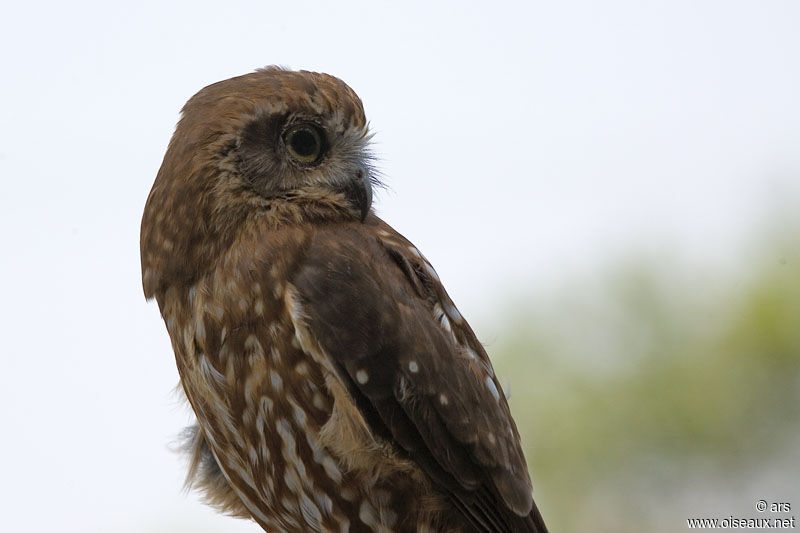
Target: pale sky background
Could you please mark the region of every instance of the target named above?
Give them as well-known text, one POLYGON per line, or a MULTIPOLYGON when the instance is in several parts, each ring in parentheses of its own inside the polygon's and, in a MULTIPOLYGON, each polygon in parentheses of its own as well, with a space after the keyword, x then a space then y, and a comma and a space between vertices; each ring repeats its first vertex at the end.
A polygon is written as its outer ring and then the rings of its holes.
POLYGON ((324 71, 342 78, 362 97, 390 190, 377 195, 377 212, 419 246, 434 265, 463 314, 492 336, 491 314, 504 299, 601 267, 620 254, 674 253, 697 263, 734 260, 776 199, 797 207, 800 161, 800 1, 634 1, 597 2, 341 2, 14 2, 6 6, 0 19, 0 55, 4 72, 0 88, 0 204, 2 364, 0 395, 2 477, 0 503, 3 532, 147 532, 166 526, 194 531, 257 532, 257 527, 216 515, 180 491, 185 467, 167 447, 189 416, 171 392, 178 379, 167 335, 155 304, 144 302, 140 282, 138 236, 141 211, 183 103, 202 86, 270 64, 324 71))

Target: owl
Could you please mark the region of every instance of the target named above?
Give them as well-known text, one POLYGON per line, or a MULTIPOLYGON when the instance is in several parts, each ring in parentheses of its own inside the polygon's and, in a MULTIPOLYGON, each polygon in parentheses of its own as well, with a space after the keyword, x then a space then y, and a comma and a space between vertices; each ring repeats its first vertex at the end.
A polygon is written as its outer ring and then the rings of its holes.
POLYGON ((271 67, 206 86, 187 102, 146 203, 141 228, 141 261, 145 297, 156 299, 171 340, 183 390, 196 416, 196 425, 185 431, 190 458, 189 481, 221 512, 252 519, 268 532, 440 532, 545 533, 545 526, 532 498, 532 489, 519 435, 487 353, 451 300, 432 266, 417 248, 373 213, 372 199, 377 180, 369 145, 370 134, 360 98, 344 83, 331 75, 271 67))

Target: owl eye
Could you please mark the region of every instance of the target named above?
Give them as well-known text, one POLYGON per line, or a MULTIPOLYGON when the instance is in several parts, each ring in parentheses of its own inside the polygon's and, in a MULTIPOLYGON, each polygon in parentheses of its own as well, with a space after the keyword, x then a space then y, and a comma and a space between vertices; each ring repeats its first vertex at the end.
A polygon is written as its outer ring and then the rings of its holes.
POLYGON ((283 138, 286 148, 292 158, 303 164, 312 164, 318 162, 321 157, 323 149, 323 138, 322 133, 317 127, 305 124, 292 127, 285 132, 283 138))

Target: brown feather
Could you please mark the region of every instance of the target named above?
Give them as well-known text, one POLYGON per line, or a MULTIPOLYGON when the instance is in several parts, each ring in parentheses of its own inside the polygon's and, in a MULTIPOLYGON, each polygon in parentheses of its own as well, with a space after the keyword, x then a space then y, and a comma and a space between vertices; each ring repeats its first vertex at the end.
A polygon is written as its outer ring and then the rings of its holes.
POLYGON ((197 418, 197 426, 187 433, 191 481, 220 511, 253 519, 267 531, 434 532, 546 532, 533 498, 518 433, 487 354, 446 293, 434 270, 416 248, 370 212, 374 179, 368 147, 368 129, 360 99, 342 81, 324 74, 270 68, 207 86, 187 102, 145 207, 141 237, 142 273, 145 296, 156 299, 170 335, 183 389, 197 418), (318 131, 320 156, 311 163, 291 156, 285 131, 298 127, 318 131))

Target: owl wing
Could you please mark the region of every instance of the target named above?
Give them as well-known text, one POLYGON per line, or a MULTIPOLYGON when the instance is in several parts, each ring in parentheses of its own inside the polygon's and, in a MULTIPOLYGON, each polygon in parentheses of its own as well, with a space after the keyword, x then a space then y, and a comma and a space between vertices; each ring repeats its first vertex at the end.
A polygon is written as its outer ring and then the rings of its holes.
POLYGON ((304 325, 330 360, 344 382, 370 429, 410 457, 439 489, 450 495, 455 505, 478 532, 546 532, 532 498, 531 486, 517 431, 504 396, 483 347, 453 305, 432 268, 413 245, 376 217, 370 217, 365 224, 348 224, 316 227, 292 281, 303 313, 304 325))

